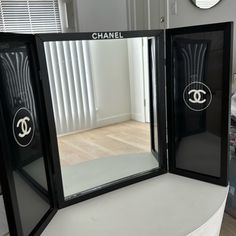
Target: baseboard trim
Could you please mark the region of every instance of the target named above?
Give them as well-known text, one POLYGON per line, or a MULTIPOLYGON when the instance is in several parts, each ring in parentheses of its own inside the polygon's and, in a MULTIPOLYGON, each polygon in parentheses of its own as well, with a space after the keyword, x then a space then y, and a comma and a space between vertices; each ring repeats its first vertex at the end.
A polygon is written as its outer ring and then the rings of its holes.
POLYGON ((130 113, 126 113, 124 114, 123 114, 115 116, 107 117, 102 119, 98 119, 97 123, 97 127, 101 127, 113 124, 122 122, 126 121, 131 120, 131 115, 130 113))

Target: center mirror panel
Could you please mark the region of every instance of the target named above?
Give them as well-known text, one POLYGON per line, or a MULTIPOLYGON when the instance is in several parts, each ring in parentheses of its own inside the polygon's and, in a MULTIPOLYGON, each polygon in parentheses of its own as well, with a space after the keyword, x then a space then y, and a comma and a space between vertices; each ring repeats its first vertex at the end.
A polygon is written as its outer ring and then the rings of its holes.
POLYGON ((117 183, 130 177, 136 177, 159 170, 160 165, 158 153, 158 142, 157 109, 152 106, 157 106, 156 95, 156 63, 155 46, 156 40, 144 37, 140 38, 134 38, 110 40, 84 40, 44 41, 44 47, 56 132, 59 157, 61 170, 64 199, 69 200, 89 192, 117 183), (150 133, 150 128, 156 129, 150 133))

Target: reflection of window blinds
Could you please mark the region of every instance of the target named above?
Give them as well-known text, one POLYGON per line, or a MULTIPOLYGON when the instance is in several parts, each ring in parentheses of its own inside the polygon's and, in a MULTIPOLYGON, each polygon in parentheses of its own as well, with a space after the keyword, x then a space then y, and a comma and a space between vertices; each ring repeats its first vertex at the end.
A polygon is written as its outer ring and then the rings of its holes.
POLYGON ((61 28, 60 17, 59 13, 58 0, 0 0, 0 32, 8 32, 31 33, 38 33, 57 32, 61 32, 61 28))
POLYGON ((36 115, 35 104, 32 87, 30 79, 30 72, 29 59, 27 53, 27 48, 23 48, 15 51, 11 51, 7 52, 7 51, 0 52, 0 56, 1 68, 3 78, 1 78, 5 88, 9 88, 5 92, 5 96, 8 102, 6 103, 11 104, 10 109, 15 113, 18 108, 24 107, 28 108, 32 112, 35 119, 35 123, 37 126, 36 115))
POLYGON ((92 128, 95 126, 96 118, 96 113, 94 101, 94 95, 89 53, 88 46, 88 42, 74 41, 65 41, 61 42, 48 42, 44 43, 46 56, 48 73, 53 107, 56 126, 57 130, 57 134, 63 134, 92 128))

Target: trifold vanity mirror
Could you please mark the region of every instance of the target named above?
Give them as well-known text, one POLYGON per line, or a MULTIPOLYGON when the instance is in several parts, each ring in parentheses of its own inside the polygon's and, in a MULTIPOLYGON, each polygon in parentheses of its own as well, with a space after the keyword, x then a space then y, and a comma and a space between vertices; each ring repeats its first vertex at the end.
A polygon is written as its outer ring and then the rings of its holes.
POLYGON ((0 136, 1 160, 0 172, 3 200, 0 206, 5 206, 10 235, 36 235, 41 233, 58 209, 118 188, 155 176, 169 172, 225 186, 227 185, 229 102, 231 74, 232 23, 223 23, 174 29, 162 30, 119 32, 105 32, 31 35, 0 34, 0 122, 1 132, 0 136))

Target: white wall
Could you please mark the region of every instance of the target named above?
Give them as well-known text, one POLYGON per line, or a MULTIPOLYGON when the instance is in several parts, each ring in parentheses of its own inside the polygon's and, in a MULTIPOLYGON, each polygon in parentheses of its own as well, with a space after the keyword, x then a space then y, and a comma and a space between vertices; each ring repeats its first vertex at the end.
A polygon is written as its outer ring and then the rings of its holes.
MULTIPOLYGON (((169 26, 170 28, 186 26, 204 24, 220 22, 229 21, 235 21, 234 30, 234 58, 236 54, 236 45, 235 47, 236 41, 236 0, 223 0, 217 5, 211 9, 205 10, 200 9, 194 6, 189 0, 168 0, 169 10, 168 14, 169 18, 169 26), (174 2, 177 1, 177 14, 174 14, 174 2)), ((236 72, 236 57, 234 63, 234 72, 236 72)))
MULTIPOLYGON (((72 14, 75 14, 77 31, 85 32, 96 31, 113 31, 120 30, 118 31, 135 30, 154 29, 165 28, 166 22, 160 23, 160 16, 165 16, 166 8, 166 0, 59 0, 62 2, 67 2, 74 1, 74 10, 76 11, 67 12, 67 16, 70 20, 72 14)), ((64 12, 63 6, 61 6, 62 13, 64 12)), ((65 19, 65 14, 62 14, 62 18, 65 19)))
POLYGON ((89 32, 92 31, 104 31, 123 30, 127 30, 128 25, 127 18, 127 5, 126 0, 75 0, 76 2, 77 16, 77 20, 78 30, 82 32, 85 31, 89 32))
POLYGON ((92 63, 92 76, 94 81, 95 97, 95 102, 97 110, 97 114, 98 126, 102 126, 131 119, 130 95, 129 68, 127 41, 125 40, 101 40, 99 41, 90 41, 90 51, 92 63))

